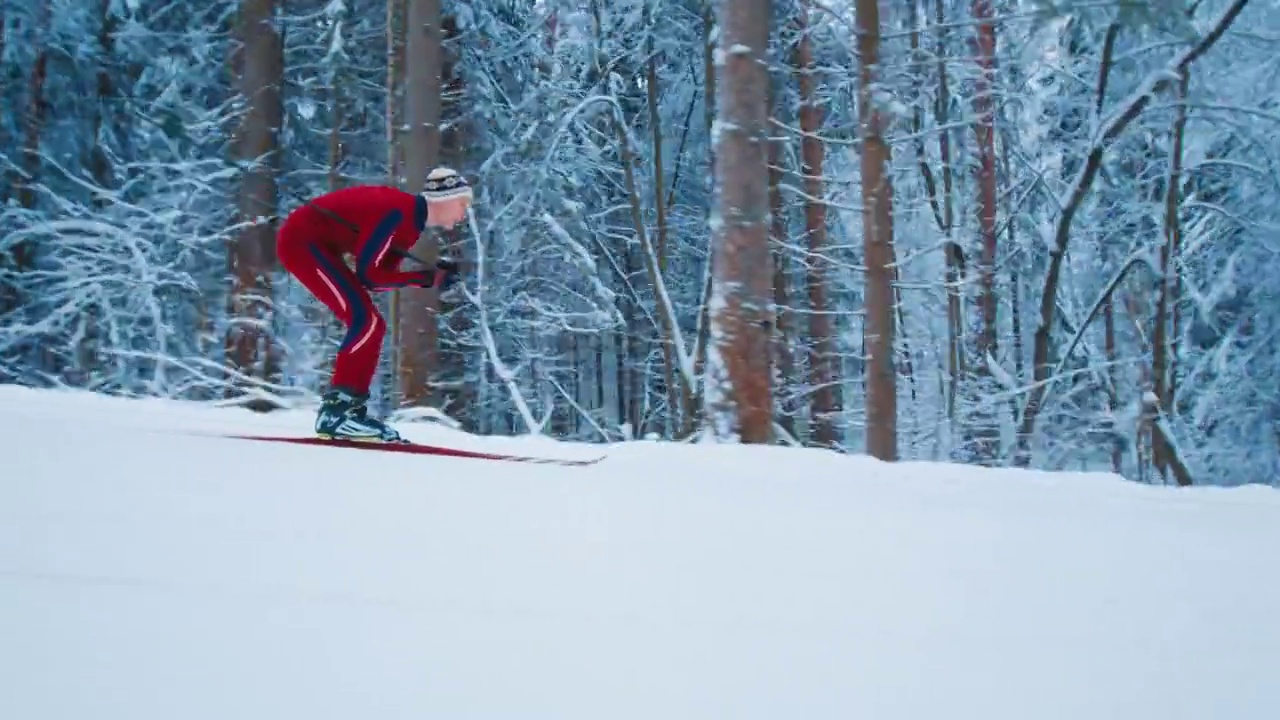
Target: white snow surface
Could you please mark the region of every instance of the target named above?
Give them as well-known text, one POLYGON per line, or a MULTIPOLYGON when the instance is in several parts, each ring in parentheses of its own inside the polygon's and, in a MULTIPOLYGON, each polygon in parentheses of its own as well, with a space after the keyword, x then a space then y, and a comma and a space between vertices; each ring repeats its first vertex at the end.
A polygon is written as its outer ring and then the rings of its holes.
MULTIPOLYGON (((17 720, 440 719, 684 719, 1143 720, 1280 718, 1280 494, 1260 487, 1179 490, 1133 485, 1112 476, 991 470, 927 463, 894 464, 809 450, 638 442, 612 447, 607 461, 585 469, 250 442, 199 435, 215 431, 308 433, 313 416, 302 411, 261 415, 176 401, 132 400, 7 386, 0 392, 0 717, 17 720)), ((486 448, 590 456, 601 448, 523 439, 479 439, 443 428, 406 424, 410 437, 486 448)))

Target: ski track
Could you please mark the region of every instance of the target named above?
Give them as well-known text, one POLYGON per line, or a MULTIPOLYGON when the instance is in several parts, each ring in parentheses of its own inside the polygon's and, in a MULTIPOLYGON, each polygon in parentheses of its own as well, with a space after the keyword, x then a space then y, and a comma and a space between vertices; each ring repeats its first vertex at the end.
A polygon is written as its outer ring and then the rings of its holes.
MULTIPOLYGON (((193 432, 308 433, 310 412, 257 414, 174 403, 0 387, 0 717, 18 720, 296 718, 626 718, 1141 719, 1280 718, 1280 579, 1280 493, 1259 487, 1184 490, 1138 486, 1104 475, 989 470, 927 463, 886 464, 814 451, 645 443, 616 446, 599 466, 574 468, 237 441, 193 432)), ((600 448, 539 440, 478 438, 437 426, 401 426, 411 439, 488 451, 590 457, 600 448)))

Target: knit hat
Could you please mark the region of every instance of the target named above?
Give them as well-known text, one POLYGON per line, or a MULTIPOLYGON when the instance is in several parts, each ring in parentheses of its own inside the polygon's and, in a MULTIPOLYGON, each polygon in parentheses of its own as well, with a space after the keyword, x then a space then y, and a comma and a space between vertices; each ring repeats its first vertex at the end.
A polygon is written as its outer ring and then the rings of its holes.
POLYGON ((427 177, 422 195, 427 201, 437 201, 461 197, 471 197, 472 191, 466 179, 450 168, 439 167, 432 170, 427 177))

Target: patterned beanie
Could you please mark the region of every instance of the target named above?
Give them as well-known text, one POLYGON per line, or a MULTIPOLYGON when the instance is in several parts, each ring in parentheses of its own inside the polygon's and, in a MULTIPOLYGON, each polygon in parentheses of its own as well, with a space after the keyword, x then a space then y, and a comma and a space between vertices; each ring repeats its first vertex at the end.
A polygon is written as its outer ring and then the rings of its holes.
POLYGON ((464 196, 470 198, 472 194, 472 190, 466 179, 450 168, 439 167, 432 170, 426 180, 424 189, 421 194, 429 201, 438 201, 464 196))

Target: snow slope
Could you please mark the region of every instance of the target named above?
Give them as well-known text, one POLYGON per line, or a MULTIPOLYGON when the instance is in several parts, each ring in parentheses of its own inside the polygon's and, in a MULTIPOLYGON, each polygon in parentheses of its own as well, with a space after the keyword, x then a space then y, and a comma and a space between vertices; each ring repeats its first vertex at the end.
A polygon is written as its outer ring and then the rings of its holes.
MULTIPOLYGON (((738 719, 1156 720, 1280 718, 1280 493, 1262 488, 1176 490, 1138 486, 1107 476, 982 470, 948 465, 899 464, 788 449, 637 444, 613 448, 607 461, 589 468, 563 468, 247 442, 195 435, 207 431, 309 430, 308 413, 257 415, 185 404, 0 387, 0 718, 22 720, 470 719, 738 719)), ((439 428, 409 427, 406 432, 483 446, 592 454, 598 450, 543 442, 468 438, 439 428)))

